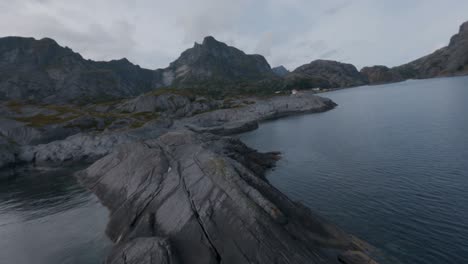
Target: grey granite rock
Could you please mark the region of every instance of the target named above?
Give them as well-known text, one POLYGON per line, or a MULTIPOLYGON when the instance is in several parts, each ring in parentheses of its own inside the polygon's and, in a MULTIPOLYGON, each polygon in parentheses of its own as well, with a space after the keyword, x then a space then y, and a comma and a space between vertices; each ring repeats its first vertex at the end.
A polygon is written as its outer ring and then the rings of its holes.
POLYGON ((111 239, 117 243, 106 263, 121 263, 121 256, 125 256, 127 263, 168 263, 176 259, 182 263, 338 263, 338 254, 348 250, 360 251, 359 243, 340 229, 316 216, 303 206, 293 202, 273 187, 261 176, 267 168, 272 166, 277 158, 274 154, 259 153, 249 148, 237 139, 215 136, 211 134, 201 134, 180 130, 162 135, 157 139, 125 145, 99 160, 78 175, 82 183, 92 190, 111 211, 107 232, 111 239), (150 254, 154 255, 161 262, 151 262, 150 254), (169 243, 161 244, 161 238, 170 242, 171 249, 167 250, 169 243))

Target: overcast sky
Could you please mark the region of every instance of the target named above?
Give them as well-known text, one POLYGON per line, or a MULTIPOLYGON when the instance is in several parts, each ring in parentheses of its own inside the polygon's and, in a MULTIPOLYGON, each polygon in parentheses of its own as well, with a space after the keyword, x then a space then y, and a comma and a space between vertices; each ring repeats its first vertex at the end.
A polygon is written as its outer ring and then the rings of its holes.
POLYGON ((353 63, 359 68, 368 65, 381 64, 391 66, 398 65, 427 54, 438 48, 447 45, 450 37, 457 32, 460 24, 468 19, 468 0, 272 0, 134 0, 85 0, 75 1, 53 0, 0 0, 0 36, 30 36, 38 38, 50 37, 80 53, 86 58, 97 60, 107 60, 125 57, 134 63, 152 69, 164 67, 177 58, 182 51, 193 46, 193 42, 201 42, 204 36, 211 35, 221 41, 241 49, 247 53, 256 53, 264 55, 272 66, 285 65, 289 70, 316 59, 330 59, 353 63))

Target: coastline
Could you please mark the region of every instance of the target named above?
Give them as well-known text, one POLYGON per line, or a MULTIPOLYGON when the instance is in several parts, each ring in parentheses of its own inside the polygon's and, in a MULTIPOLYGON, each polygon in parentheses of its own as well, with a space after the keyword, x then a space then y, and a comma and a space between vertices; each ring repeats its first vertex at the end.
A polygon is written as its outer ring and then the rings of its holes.
POLYGON ((244 106, 210 111, 169 121, 165 119, 151 122, 140 128, 101 134, 80 133, 60 140, 34 146, 23 146, 17 156, 24 162, 42 166, 61 166, 85 161, 94 163, 84 170, 76 173, 80 182, 94 193, 111 212, 106 232, 115 244, 105 263, 245 263, 250 262, 269 263, 274 259, 282 263, 376 263, 368 256, 380 253, 375 249, 313 213, 303 205, 292 201, 268 183, 264 176, 265 172, 274 166, 279 157, 278 152, 261 153, 247 146, 239 140, 227 136, 256 129, 259 122, 291 115, 328 111, 336 106, 335 102, 306 91, 297 95, 277 96, 265 99, 249 98, 252 102, 244 106))

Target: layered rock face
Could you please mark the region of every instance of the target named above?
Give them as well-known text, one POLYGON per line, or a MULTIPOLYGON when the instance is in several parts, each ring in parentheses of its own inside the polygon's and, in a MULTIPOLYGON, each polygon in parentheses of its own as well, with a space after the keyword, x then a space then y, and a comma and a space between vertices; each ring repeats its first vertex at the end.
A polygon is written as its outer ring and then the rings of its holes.
MULTIPOLYGON (((315 60, 308 64, 303 65, 297 68, 292 72, 293 74, 290 78, 302 79, 307 80, 307 79, 316 80, 317 84, 322 84, 323 85, 318 87, 333 88, 357 86, 367 84, 367 80, 352 64, 348 64, 335 61, 325 60, 315 60)), ((313 86, 308 88, 314 88, 313 86)))
MULTIPOLYGON (((125 145, 95 163, 78 175, 82 182, 92 190, 111 211, 111 217, 107 230, 108 235, 117 243, 106 263, 338 263, 339 254, 342 260, 351 252, 362 252, 363 248, 358 241, 334 226, 325 222, 301 205, 293 202, 270 185, 262 176, 267 169, 273 166, 278 156, 274 153, 259 153, 249 148, 236 139, 206 134, 197 134, 183 129, 163 135, 156 140, 151 140, 125 145)), ((368 256, 361 253, 359 263, 370 261, 368 256)))
POLYGON ((61 47, 54 40, 46 39, 36 40, 32 38, 7 37, 0 39, 0 100, 10 99, 31 100, 50 102, 82 102, 90 99, 95 100, 102 100, 134 96, 153 89, 157 84, 159 78, 156 72, 144 69, 132 64, 125 59, 108 62, 96 62, 84 59, 77 53, 68 48, 61 47))
POLYGON ((210 36, 205 38, 201 44, 195 43, 194 47, 184 51, 178 59, 171 63, 169 67, 163 70, 164 79, 166 84, 181 85, 186 85, 208 81, 231 82, 248 81, 259 80, 265 78, 272 77, 273 73, 270 66, 264 57, 260 55, 247 55, 242 51, 218 41, 210 36))

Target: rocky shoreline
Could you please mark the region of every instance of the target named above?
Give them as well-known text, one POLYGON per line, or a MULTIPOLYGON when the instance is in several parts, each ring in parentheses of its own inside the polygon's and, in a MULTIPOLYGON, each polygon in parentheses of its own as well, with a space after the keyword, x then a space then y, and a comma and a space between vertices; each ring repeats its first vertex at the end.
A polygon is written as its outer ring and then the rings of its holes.
MULTIPOLYGON (((76 174, 84 186, 93 191, 110 211, 110 219, 106 232, 115 244, 106 263, 282 263, 376 263, 368 256, 375 253, 374 249, 319 217, 301 204, 292 201, 268 183, 264 176, 266 171, 274 165, 280 154, 257 152, 229 135, 256 129, 261 121, 294 114, 320 112, 332 109, 337 105, 330 100, 305 92, 297 95, 279 96, 267 98, 249 98, 247 103, 236 107, 215 109, 175 118, 168 116, 151 121, 140 127, 100 132, 81 132, 68 137, 43 144, 12 147, 7 141, 1 142, 9 148, 2 148, 2 161, 6 164, 13 159, 16 164, 28 163, 40 166, 58 166, 85 161, 94 163, 76 174)), ((128 107, 130 100, 123 103, 128 107)))

